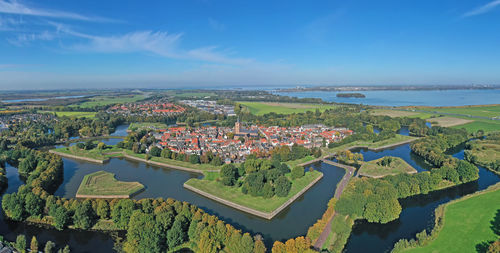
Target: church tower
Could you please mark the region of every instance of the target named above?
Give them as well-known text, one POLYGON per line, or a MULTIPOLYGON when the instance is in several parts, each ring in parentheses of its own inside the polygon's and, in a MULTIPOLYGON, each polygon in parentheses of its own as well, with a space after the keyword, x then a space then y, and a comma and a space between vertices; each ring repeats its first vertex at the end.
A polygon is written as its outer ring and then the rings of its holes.
POLYGON ((241 124, 239 120, 239 118, 238 116, 237 122, 235 124, 234 130, 236 135, 240 134, 241 126, 241 124))

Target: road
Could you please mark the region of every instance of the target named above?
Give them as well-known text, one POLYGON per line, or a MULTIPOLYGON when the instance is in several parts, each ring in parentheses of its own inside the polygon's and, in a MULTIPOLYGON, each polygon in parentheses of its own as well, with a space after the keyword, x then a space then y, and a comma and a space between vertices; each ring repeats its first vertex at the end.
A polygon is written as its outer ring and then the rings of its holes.
MULTIPOLYGON (((340 182, 336 190, 335 195, 334 195, 336 199, 339 199, 341 195, 348 183, 351 178, 354 174, 355 169, 354 167, 341 164, 339 164, 335 162, 329 160, 323 159, 322 161, 329 164, 346 169, 346 173, 340 182)), ((338 214, 334 213, 330 218, 327 224, 321 234, 318 238, 314 244, 314 248, 320 251, 331 232, 331 224, 333 220, 333 218, 338 214)))

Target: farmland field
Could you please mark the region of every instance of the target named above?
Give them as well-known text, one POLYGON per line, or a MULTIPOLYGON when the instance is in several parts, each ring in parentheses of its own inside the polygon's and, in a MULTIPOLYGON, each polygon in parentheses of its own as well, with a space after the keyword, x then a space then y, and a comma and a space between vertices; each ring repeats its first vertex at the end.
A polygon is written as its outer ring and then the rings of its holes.
POLYGON ((106 105, 117 104, 135 102, 143 99, 147 97, 143 95, 135 95, 133 96, 121 96, 117 97, 113 96, 100 96, 91 98, 90 101, 85 102, 77 105, 83 108, 87 108, 97 106, 104 106, 106 105))
POLYGON ((469 120, 461 118, 459 118, 444 116, 445 117, 440 117, 430 118, 426 120, 434 125, 440 126, 443 127, 448 127, 462 125, 469 123, 474 122, 473 120, 469 120))
POLYGON ((335 105, 317 104, 312 104, 290 103, 284 103, 262 102, 237 102, 247 108, 253 114, 258 115, 262 115, 273 112, 280 114, 284 114, 301 113, 308 111, 314 111, 317 109, 323 111, 327 109, 331 109, 335 107, 335 105))

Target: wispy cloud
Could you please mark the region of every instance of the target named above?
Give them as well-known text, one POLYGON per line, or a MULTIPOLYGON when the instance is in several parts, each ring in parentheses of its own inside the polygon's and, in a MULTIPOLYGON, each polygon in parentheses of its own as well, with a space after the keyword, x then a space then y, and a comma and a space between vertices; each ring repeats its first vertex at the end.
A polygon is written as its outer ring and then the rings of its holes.
POLYGON ((495 0, 476 8, 470 11, 463 14, 462 17, 469 17, 483 14, 491 11, 495 8, 500 5, 500 0, 495 0))
POLYGON ((28 45, 33 41, 49 41, 53 40, 56 36, 57 35, 53 33, 48 31, 43 31, 39 33, 31 33, 19 34, 17 37, 13 38, 7 39, 8 42, 16 46, 24 46, 28 45))
POLYGON ((98 22, 116 22, 116 20, 101 17, 87 16, 76 13, 56 10, 42 9, 30 7, 25 5, 21 3, 16 0, 6 1, 8 0, 0 0, 0 13, 10 14, 14 14, 32 16, 47 17, 51 18, 68 19, 85 21, 98 22))
POLYGON ((231 52, 218 50, 217 46, 209 46, 191 49, 185 49, 181 48, 182 33, 174 33, 146 31, 138 31, 127 33, 122 35, 106 36, 100 36, 92 35, 75 31, 66 25, 52 22, 51 24, 55 26, 58 32, 62 32, 73 36, 81 38, 86 40, 86 42, 73 45, 69 49, 81 51, 89 51, 105 53, 121 53, 144 52, 164 57, 176 59, 196 60, 227 64, 234 64, 239 65, 252 63, 253 59, 231 57, 231 52))
POLYGON ((222 23, 212 18, 210 18, 208 19, 209 25, 213 30, 218 31, 224 31, 226 28, 226 26, 222 23))
POLYGON ((24 21, 20 18, 18 19, 10 17, 4 17, 0 16, 0 31, 10 31, 15 30, 15 27, 24 23, 24 21))

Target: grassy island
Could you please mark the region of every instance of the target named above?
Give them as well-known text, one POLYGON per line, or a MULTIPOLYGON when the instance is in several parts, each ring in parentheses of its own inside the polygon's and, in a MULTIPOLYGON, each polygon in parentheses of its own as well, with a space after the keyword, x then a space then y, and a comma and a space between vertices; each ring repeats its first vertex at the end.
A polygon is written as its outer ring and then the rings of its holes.
POLYGON ((398 157, 393 157, 387 156, 389 157, 385 157, 371 161, 363 163, 358 172, 359 175, 362 176, 377 178, 383 177, 389 175, 394 175, 402 173, 417 173, 417 170, 410 165, 402 159, 398 157))
POLYGON ((208 178, 200 179, 196 179, 192 178, 185 183, 185 187, 191 190, 200 190, 196 192, 235 208, 258 216, 270 219, 280 211, 290 204, 298 197, 301 195, 322 178, 323 174, 321 172, 313 170, 307 172, 300 178, 292 179, 291 172, 285 176, 293 183, 287 196, 283 197, 274 196, 270 198, 265 198, 261 196, 253 196, 249 194, 243 194, 241 186, 224 186, 218 179, 212 180, 208 178), (207 195, 203 194, 202 192, 209 194, 207 195), (225 200, 226 202, 220 201, 225 200))
POLYGON ((441 206, 436 211, 436 226, 430 235, 418 242, 419 245, 413 247, 410 245, 403 249, 398 249, 396 244, 395 252, 409 252, 413 253, 424 252, 450 252, 450 249, 459 249, 463 252, 484 252, 477 249, 486 248, 487 250, 489 242, 499 239, 492 224, 498 224, 500 217, 499 206, 491 203, 497 203, 500 198, 500 184, 497 184, 484 191, 469 195, 441 206))
POLYGON ((119 181, 115 178, 113 173, 103 171, 99 171, 94 173, 89 174, 84 177, 78 189, 76 196, 78 198, 129 198, 133 195, 143 190, 144 186, 138 182, 127 182, 119 181))

